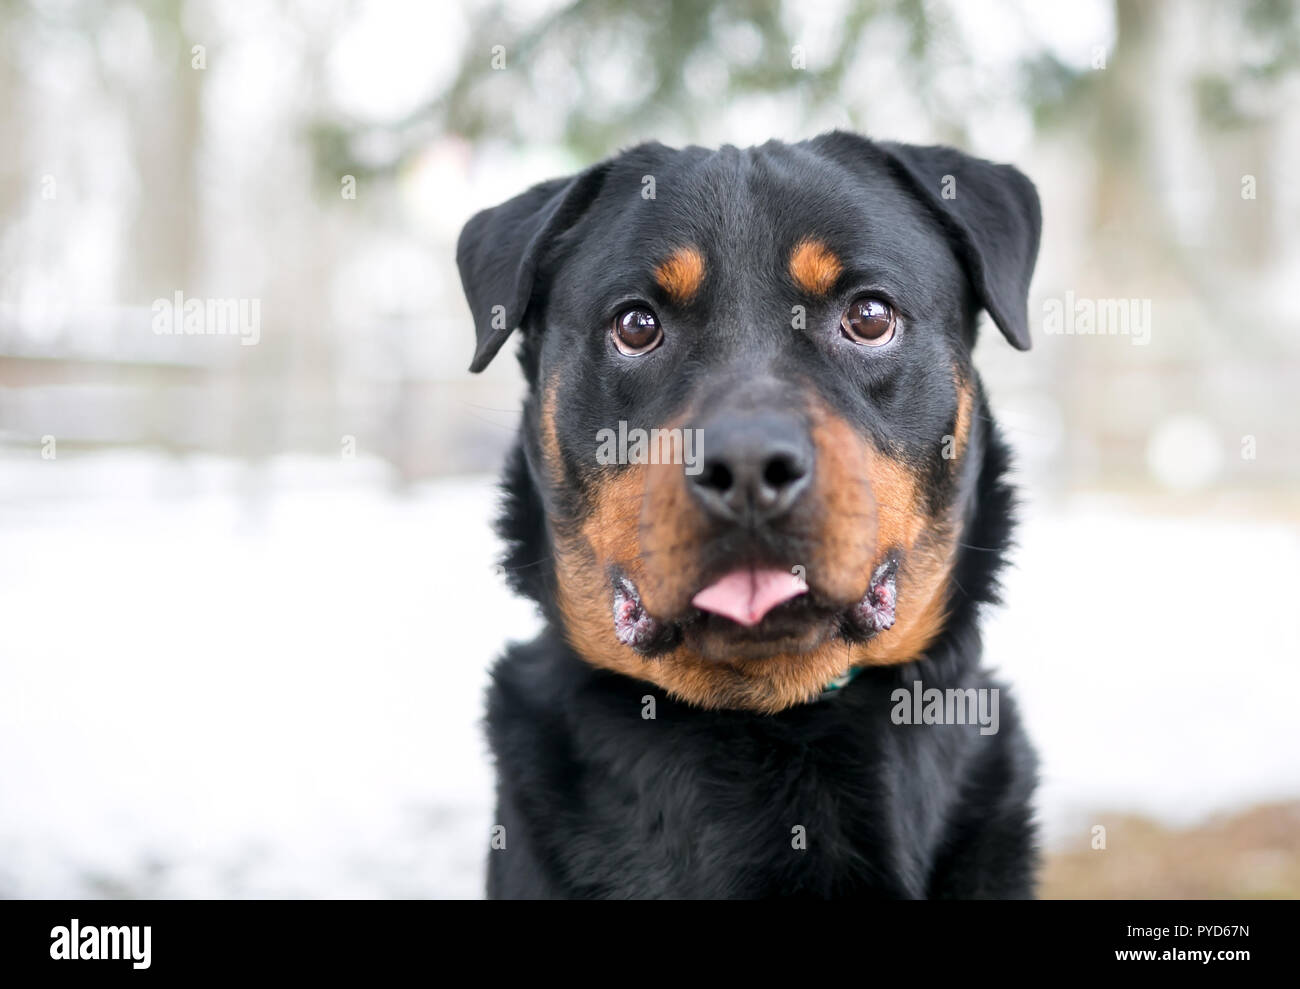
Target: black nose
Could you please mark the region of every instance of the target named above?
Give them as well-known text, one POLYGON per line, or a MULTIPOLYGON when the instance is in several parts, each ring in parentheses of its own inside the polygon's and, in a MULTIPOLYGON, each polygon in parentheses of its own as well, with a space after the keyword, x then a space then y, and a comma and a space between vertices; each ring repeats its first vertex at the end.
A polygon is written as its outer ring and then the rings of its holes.
POLYGON ((700 472, 689 477, 694 495, 710 514, 724 521, 762 523, 772 521, 790 510, 809 487, 813 463, 812 445, 804 422, 788 414, 758 413, 733 415, 708 422, 700 427, 703 458, 700 472))

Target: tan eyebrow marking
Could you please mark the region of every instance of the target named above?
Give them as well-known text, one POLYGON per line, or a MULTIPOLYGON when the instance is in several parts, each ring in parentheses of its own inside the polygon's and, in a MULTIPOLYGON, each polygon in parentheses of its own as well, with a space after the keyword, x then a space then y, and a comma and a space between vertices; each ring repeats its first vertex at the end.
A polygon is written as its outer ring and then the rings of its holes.
POLYGON ((842 265, 834 253, 820 241, 812 238, 805 238, 792 251, 789 264, 789 271, 796 284, 809 293, 817 295, 824 295, 831 289, 842 271, 842 265))
POLYGON ((705 273, 705 262, 702 253, 695 246, 684 246, 676 249, 655 268, 655 280, 673 300, 679 303, 689 302, 697 293, 703 281, 705 273))

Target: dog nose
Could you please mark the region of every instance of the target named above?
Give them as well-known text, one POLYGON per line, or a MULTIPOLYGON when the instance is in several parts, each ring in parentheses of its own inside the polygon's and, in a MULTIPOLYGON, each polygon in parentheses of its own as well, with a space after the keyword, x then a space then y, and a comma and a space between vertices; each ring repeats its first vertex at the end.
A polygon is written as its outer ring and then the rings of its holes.
POLYGON ((693 493, 706 511, 722 521, 764 523, 776 519, 790 510, 810 485, 813 463, 812 445, 804 424, 792 415, 735 415, 700 426, 704 456, 699 473, 689 477, 693 493))

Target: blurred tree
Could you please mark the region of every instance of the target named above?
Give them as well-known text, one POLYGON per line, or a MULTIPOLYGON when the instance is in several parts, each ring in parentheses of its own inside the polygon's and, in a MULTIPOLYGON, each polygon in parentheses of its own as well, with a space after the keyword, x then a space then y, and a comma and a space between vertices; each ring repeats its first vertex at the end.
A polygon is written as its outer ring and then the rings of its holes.
MULTIPOLYGON (((861 0, 848 4, 829 49, 809 54, 808 72, 792 70, 792 5, 778 0, 750 0, 718 5, 680 0, 650 6, 629 0, 573 0, 521 22, 514 6, 497 1, 475 6, 469 15, 468 36, 450 85, 405 119, 383 124, 359 124, 328 117, 314 121, 313 136, 324 174, 388 172, 419 150, 434 133, 451 133, 473 140, 492 138, 516 144, 549 141, 564 145, 581 159, 594 158, 653 133, 668 119, 672 130, 708 142, 707 124, 727 100, 754 94, 797 92, 806 109, 845 108, 852 118, 857 95, 881 69, 903 73, 905 86, 923 105, 937 138, 963 143, 969 126, 969 105, 940 92, 936 84, 945 69, 969 70, 972 40, 954 25, 954 0, 861 0), (902 42, 875 64, 870 31, 887 23, 902 42), (694 69, 708 62, 721 86, 704 100, 689 81, 694 69), (378 145, 393 149, 385 158, 357 152, 378 145), (395 141, 370 141, 376 128, 395 141)), ((1183 0, 1235 21, 1242 44, 1215 48, 1197 77, 1199 108, 1206 122, 1233 127, 1266 111, 1256 97, 1261 88, 1276 84, 1300 63, 1300 12, 1291 0, 1246 0, 1230 6, 1183 0)), ((1129 86, 1085 64, 1067 64, 1043 42, 1018 56, 1013 90, 1042 128, 1071 124, 1090 112, 1103 119, 1107 154, 1124 159, 1135 123, 1124 104, 1129 86)), ((1173 1, 1112 0, 1118 43, 1136 56, 1126 71, 1141 76, 1151 28, 1173 1)))
MULTIPOLYGON (((324 173, 389 171, 421 147, 433 132, 453 133, 471 140, 493 137, 517 144, 548 140, 564 145, 581 158, 597 157, 655 132, 666 119, 694 140, 707 140, 706 127, 724 101, 741 95, 798 92, 808 108, 836 106, 865 69, 860 48, 866 27, 887 19, 903 29, 908 57, 903 64, 919 94, 930 93, 924 81, 935 59, 952 59, 959 37, 942 29, 948 19, 923 0, 864 0, 850 5, 831 51, 808 56, 812 71, 796 71, 787 6, 776 0, 747 0, 722 6, 678 0, 651 6, 628 0, 573 0, 528 23, 516 23, 503 2, 481 4, 470 16, 469 37, 451 84, 408 118, 379 128, 400 135, 391 158, 377 162, 354 151, 371 137, 372 125, 353 125, 336 120, 318 120, 313 131, 324 173), (693 71, 707 63, 722 87, 703 98, 689 83, 693 71)), ((958 120, 943 122, 960 132, 958 120)))

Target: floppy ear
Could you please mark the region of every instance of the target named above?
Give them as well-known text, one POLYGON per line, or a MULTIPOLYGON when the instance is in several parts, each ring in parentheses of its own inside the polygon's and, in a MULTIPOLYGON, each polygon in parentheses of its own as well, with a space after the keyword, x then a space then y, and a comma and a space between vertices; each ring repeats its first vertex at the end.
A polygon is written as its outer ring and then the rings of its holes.
POLYGON ((876 145, 884 151, 898 177, 934 210, 949 232, 982 304, 1009 342, 1022 351, 1031 348, 1027 308, 1029 287, 1037 256, 1041 230, 1041 209, 1034 184, 1013 166, 995 164, 943 146, 915 146, 882 141, 876 145))
POLYGON ((491 361, 512 332, 522 322, 534 292, 536 271, 554 237, 575 222, 597 193, 608 166, 604 162, 572 177, 544 182, 498 206, 477 213, 466 224, 458 238, 457 261, 464 291, 474 319, 477 343, 470 371, 481 372, 491 361))

